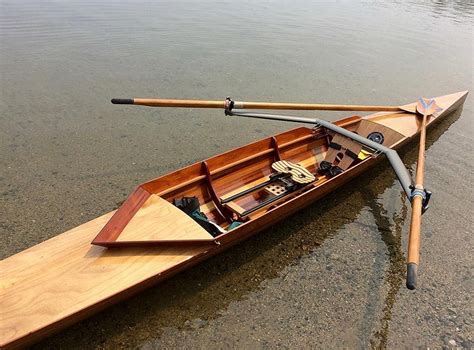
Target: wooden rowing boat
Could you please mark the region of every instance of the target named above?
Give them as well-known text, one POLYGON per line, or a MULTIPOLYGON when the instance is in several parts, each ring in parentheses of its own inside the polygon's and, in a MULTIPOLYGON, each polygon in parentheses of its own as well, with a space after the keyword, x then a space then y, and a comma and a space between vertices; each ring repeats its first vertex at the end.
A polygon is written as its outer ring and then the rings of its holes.
MULTIPOLYGON (((382 157, 372 149, 320 126, 314 129, 302 127, 252 143, 187 167, 140 185, 116 212, 111 212, 1 261, 0 306, 0 347, 19 347, 28 345, 201 261, 222 251, 301 209, 374 166, 382 157), (282 163, 272 167, 279 160, 299 165, 292 172, 308 170, 315 177, 308 183, 301 183, 288 190, 270 178, 276 169, 283 170, 282 163), (185 197, 197 197, 201 211, 212 222, 220 227, 221 233, 212 235, 188 215, 172 204, 174 200, 185 197), (338 165, 341 171, 331 174, 321 172, 320 167, 324 160, 338 165), (233 222, 238 222, 239 226, 231 226, 233 222)), ((413 139, 419 132, 420 121, 408 108, 364 116, 354 116, 337 121, 335 125, 365 138, 371 134, 385 147, 396 149, 413 139)), ((467 95, 465 91, 434 98, 440 110, 427 119, 428 128, 462 105, 467 95)))

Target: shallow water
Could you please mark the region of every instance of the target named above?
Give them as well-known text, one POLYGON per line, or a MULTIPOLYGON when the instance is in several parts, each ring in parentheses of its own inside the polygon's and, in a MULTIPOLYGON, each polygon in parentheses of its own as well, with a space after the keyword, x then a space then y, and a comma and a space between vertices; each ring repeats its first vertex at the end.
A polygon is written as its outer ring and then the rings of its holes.
MULTIPOLYGON (((0 66, 1 82, 0 127, 1 258, 8 256, 113 209, 139 183, 204 158, 289 128, 291 124, 225 118, 221 111, 154 109, 110 105, 111 97, 156 97, 221 99, 229 95, 238 100, 392 104, 412 102, 420 95, 433 96, 473 88, 473 1, 320 2, 286 1, 242 2, 60 1, 2 1, 0 5, 0 66)), ((383 165, 281 224, 211 260, 59 334, 37 347, 91 347, 189 347, 206 348, 325 347, 365 347, 449 346, 473 347, 472 268, 473 157, 472 152, 472 97, 468 98, 462 112, 453 114, 429 133, 426 185, 435 193, 430 211, 425 215, 420 289, 413 294, 402 286, 409 212, 391 170, 383 165)), ((416 151, 412 145, 403 151, 403 160, 414 170, 416 151)), ((316 113, 325 118, 335 120, 342 114, 316 113)))

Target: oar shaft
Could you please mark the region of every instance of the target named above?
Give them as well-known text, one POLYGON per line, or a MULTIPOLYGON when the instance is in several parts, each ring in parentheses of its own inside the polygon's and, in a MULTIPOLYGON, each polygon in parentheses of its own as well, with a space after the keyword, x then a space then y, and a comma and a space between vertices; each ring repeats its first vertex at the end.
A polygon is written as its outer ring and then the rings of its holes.
MULTIPOLYGON (((390 111, 395 112, 404 111, 401 108, 393 106, 361 105, 348 105, 326 104, 311 104, 289 103, 248 102, 234 101, 233 108, 236 109, 258 109, 281 110, 318 110, 341 111, 390 111)), ((192 100, 160 99, 155 99, 136 98, 132 99, 112 99, 112 103, 117 104, 130 104, 157 107, 172 107, 195 108, 225 108, 226 102, 222 101, 192 100)))
POLYGON ((412 263, 418 265, 419 263, 419 257, 421 241, 420 239, 421 225, 422 203, 422 197, 417 196, 412 199, 412 210, 411 219, 409 240, 408 247, 408 257, 407 262, 408 264, 412 263))
MULTIPOLYGON (((412 200, 412 208, 410 230, 408 244, 407 269, 407 279, 406 284, 409 289, 416 289, 417 269, 419 264, 419 260, 421 243, 421 220, 423 204, 423 198, 421 194, 416 194, 412 200)), ((419 150, 415 182, 415 188, 421 192, 424 191, 423 183, 424 179, 425 148, 426 138, 426 133, 427 115, 424 113, 421 125, 419 150)))
POLYGON ((418 153, 418 157, 416 173, 415 184, 420 186, 423 187, 424 179, 425 157, 426 134, 427 115, 425 114, 423 117, 421 125, 420 136, 419 148, 418 153))
POLYGON ((401 111, 401 109, 397 107, 389 106, 363 105, 348 105, 326 104, 309 104, 287 103, 277 103, 255 102, 235 102, 234 108, 239 109, 260 109, 283 110, 318 110, 341 111, 401 111))
POLYGON ((135 98, 133 100, 135 105, 139 105, 155 107, 171 107, 194 108, 219 108, 223 109, 225 106, 225 101, 217 101, 195 100, 186 100, 164 99, 149 99, 135 98))

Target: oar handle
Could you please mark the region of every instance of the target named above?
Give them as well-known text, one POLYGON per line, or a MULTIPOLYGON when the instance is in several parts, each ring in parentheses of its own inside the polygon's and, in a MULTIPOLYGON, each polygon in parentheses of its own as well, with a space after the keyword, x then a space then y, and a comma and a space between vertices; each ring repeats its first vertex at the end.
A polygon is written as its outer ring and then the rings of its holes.
POLYGON ((134 104, 134 99, 124 99, 118 98, 114 98, 111 100, 112 104, 134 104))
POLYGON ((407 266, 406 285, 407 288, 411 290, 415 290, 417 285, 417 275, 418 265, 414 263, 408 263, 407 266))

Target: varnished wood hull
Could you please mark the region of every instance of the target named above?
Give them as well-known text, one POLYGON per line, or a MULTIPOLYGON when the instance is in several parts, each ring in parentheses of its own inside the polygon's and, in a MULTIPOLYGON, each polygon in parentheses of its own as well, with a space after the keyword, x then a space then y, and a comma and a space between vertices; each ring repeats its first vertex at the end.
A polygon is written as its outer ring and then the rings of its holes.
MULTIPOLYGON (((184 195, 196 195, 204 202, 212 203, 216 196, 222 196, 237 190, 258 179, 254 174, 262 166, 267 167, 278 152, 281 158, 305 161, 304 154, 320 147, 322 151, 321 156, 327 154, 327 145, 324 140, 312 139, 311 129, 299 128, 207 160, 204 167, 199 163, 147 183, 140 186, 117 212, 107 214, 6 259, 0 262, 1 279, 0 300, 0 347, 21 347, 32 343, 164 279, 220 252, 270 226, 319 199, 372 167, 383 158, 368 158, 351 167, 339 175, 308 188, 275 207, 258 213, 236 229, 201 244, 162 244, 167 238, 160 235, 156 245, 149 245, 149 237, 139 234, 142 244, 126 247, 107 248, 107 242, 120 241, 120 235, 151 195, 156 195, 167 200, 184 195), (208 185, 210 177, 215 194, 202 189, 208 185), (246 180, 237 185, 237 175, 246 180), (104 246, 91 245, 92 240, 104 246), (311 147, 305 145, 306 140, 312 142, 311 147), (99 232, 103 234, 99 240, 96 236, 99 232)), ((355 130, 363 119, 394 130, 391 147, 398 148, 417 136, 416 116, 406 113, 379 113, 365 117, 352 117, 336 122, 340 126, 355 130)), ((445 109, 437 117, 430 120, 429 127, 464 103, 467 91, 437 98, 437 103, 445 109)), ((207 214, 225 227, 225 217, 220 217, 217 209, 211 206, 207 214)), ((183 240, 204 233, 191 229, 183 240)), ((135 229, 128 233, 131 238, 148 214, 144 215, 135 229)), ((318 159, 308 163, 313 170, 318 159)), ((174 233, 170 230, 171 239, 174 233)))

